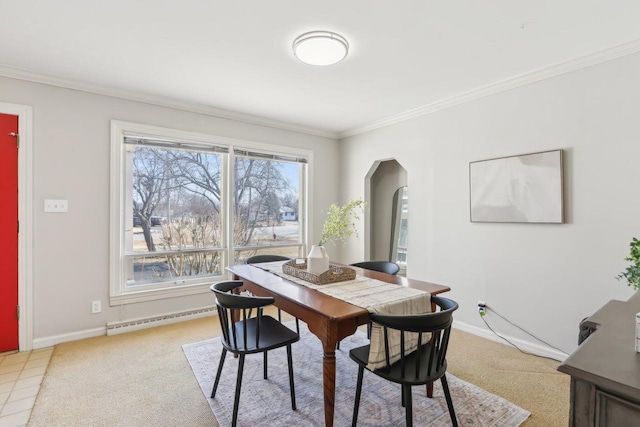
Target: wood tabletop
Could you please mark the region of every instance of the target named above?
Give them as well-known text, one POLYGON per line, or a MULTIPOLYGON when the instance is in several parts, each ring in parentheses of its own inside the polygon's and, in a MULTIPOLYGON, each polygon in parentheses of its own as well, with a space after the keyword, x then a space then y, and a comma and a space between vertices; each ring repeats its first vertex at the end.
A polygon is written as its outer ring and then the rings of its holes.
MULTIPOLYGON (((293 282, 251 265, 237 265, 226 268, 233 274, 253 283, 258 284, 266 291, 272 294, 299 306, 332 319, 340 319, 360 316, 368 312, 364 309, 324 294, 313 289, 293 282)), ((285 305, 281 302, 276 304, 280 306, 285 305)))
MULTIPOLYGON (((243 264, 227 267, 227 270, 233 274, 254 283, 258 284, 267 291, 308 309, 328 317, 337 319, 341 318, 359 316, 366 312, 366 310, 312 289, 303 285, 298 284, 254 266, 243 264)), ((355 267, 349 267, 354 269, 358 275, 428 292, 434 295, 449 291, 449 287, 426 282, 355 267)))

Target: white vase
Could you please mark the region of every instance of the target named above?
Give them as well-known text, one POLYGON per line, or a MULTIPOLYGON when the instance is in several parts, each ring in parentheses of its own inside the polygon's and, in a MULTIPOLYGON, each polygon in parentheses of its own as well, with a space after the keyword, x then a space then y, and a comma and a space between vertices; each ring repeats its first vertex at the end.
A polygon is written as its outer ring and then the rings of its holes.
POLYGON ((308 255, 307 260, 307 272, 318 275, 328 270, 329 268, 329 258, 325 249, 324 246, 313 245, 308 255))

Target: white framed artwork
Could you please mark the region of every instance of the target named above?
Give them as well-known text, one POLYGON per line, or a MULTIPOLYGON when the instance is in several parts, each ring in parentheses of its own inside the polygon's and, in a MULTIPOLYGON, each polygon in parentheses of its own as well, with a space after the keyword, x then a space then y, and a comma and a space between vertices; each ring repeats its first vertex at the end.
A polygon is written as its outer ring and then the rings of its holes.
POLYGON ((529 223, 564 223, 563 194, 563 156, 562 150, 549 151, 470 162, 469 167, 470 197, 470 222, 529 223))

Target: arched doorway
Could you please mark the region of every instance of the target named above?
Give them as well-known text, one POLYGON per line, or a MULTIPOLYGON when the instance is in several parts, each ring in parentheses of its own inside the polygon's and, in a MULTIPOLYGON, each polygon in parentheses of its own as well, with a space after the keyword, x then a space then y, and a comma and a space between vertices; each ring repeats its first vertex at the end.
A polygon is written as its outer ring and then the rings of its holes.
POLYGON ((365 257, 369 260, 389 260, 398 263, 401 267, 400 275, 406 273, 406 241, 408 206, 407 171, 403 166, 394 159, 375 161, 365 179, 365 197, 368 207, 365 212, 365 257), (401 236, 405 239, 400 243, 401 236))

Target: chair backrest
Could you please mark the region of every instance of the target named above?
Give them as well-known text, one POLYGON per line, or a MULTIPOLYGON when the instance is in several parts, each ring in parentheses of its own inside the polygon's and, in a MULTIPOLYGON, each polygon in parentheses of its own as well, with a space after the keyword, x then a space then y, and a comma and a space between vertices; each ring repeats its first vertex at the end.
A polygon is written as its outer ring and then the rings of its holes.
POLYGON ((365 261, 351 264, 351 266, 359 267, 365 269, 377 271, 393 275, 395 275, 399 272, 400 268, 397 264, 389 261, 365 261))
POLYGON ((263 255, 255 255, 246 259, 244 264, 250 264, 266 262, 285 261, 291 260, 291 258, 289 257, 278 255, 265 254, 263 255))
POLYGON ((260 329, 260 320, 262 316, 263 307, 273 304, 275 300, 271 297, 260 297, 240 295, 232 292, 243 285, 242 281, 224 281, 213 284, 210 288, 216 295, 216 303, 218 310, 218 314, 223 335, 222 340, 223 344, 229 351, 236 352, 245 352, 255 350, 259 348, 260 329), (253 309, 257 309, 256 316, 257 320, 255 329, 249 330, 247 326, 247 320, 251 318, 253 309), (236 323, 235 316, 236 312, 240 314, 240 319, 236 323))
POLYGON ((391 368, 390 359, 389 329, 400 331, 400 364, 402 376, 405 377, 406 360, 413 352, 407 353, 406 343, 411 341, 405 334, 410 333, 418 333, 417 342, 415 369, 415 379, 431 377, 435 379, 439 378, 446 369, 446 356, 453 317, 453 312, 459 307, 455 301, 445 298, 432 296, 430 301, 441 309, 431 313, 416 315, 389 315, 370 313, 371 321, 377 323, 383 327, 386 362, 387 371, 391 368), (429 332, 433 335, 431 340, 423 339, 423 332, 429 332))

